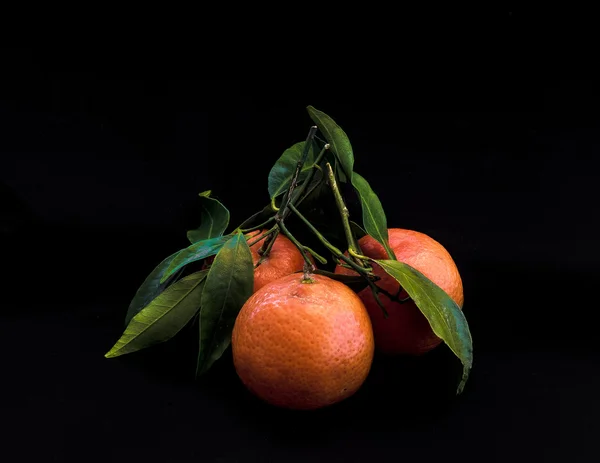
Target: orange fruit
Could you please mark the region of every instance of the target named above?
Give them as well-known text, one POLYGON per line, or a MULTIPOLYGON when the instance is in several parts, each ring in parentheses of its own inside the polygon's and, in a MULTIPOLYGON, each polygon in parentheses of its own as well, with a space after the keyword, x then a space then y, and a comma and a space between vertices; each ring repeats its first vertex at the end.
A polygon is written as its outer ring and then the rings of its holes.
POLYGON ((349 397, 359 389, 369 373, 374 353, 374 341, 371 323, 367 312, 360 298, 344 284, 320 275, 312 275, 313 283, 303 282, 302 275, 292 274, 271 282, 256 292, 247 300, 237 317, 232 334, 232 351, 235 368, 243 384, 254 394, 270 404, 291 409, 315 409, 330 405, 349 397))
MULTIPOLYGON (((275 240, 268 257, 254 270, 254 291, 256 291, 272 281, 295 272, 303 270, 304 264, 304 260, 301 253, 289 239, 280 233, 275 240)), ((254 266, 258 262, 261 257, 258 252, 262 246, 266 238, 264 238, 250 247, 254 266)), ((257 237, 266 232, 266 229, 261 231, 254 232, 249 236, 257 237)))
MULTIPOLYGON (((386 319, 381 308, 377 303, 369 287, 358 293, 365 305, 372 321, 377 350, 384 353, 421 355, 441 344, 441 339, 435 335, 425 317, 412 300, 402 303, 392 301, 384 294, 378 295, 390 316, 386 319)), ((398 260, 405 263, 418 270, 440 287, 462 308, 464 302, 462 281, 455 263, 449 253, 439 242, 420 232, 396 228, 388 229, 390 246, 394 251, 398 260)), ((376 259, 389 259, 382 245, 370 236, 366 235, 358 241, 364 255, 376 259)), ((375 283, 395 296, 401 285, 373 262, 374 274, 382 278, 375 283)), ((334 272, 349 275, 357 274, 352 270, 337 266, 334 272)), ((406 291, 401 291, 400 299, 407 297, 406 291)))

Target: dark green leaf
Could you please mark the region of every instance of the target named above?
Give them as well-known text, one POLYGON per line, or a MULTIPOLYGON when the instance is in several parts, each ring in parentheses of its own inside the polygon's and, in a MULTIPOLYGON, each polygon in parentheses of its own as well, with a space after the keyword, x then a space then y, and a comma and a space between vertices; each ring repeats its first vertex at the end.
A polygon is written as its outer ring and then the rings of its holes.
POLYGON ((340 166, 340 163, 338 159, 336 154, 329 149, 325 155, 325 162, 331 164, 333 169, 336 180, 340 183, 347 183, 347 178, 343 170, 340 166))
POLYGON ((435 334, 444 341, 461 361, 463 365, 463 376, 456 393, 462 392, 472 366, 473 358, 472 340, 467 321, 459 306, 438 286, 420 272, 405 263, 393 260, 375 260, 388 274, 395 278, 416 304, 429 322, 435 334))
POLYGON ((230 217, 229 210, 219 201, 210 197, 211 190, 199 194, 201 201, 201 219, 199 228, 187 232, 188 240, 193 244, 200 241, 220 236, 224 233, 229 223, 230 217))
POLYGON ((351 180, 353 175, 354 157, 352 147, 346 133, 326 114, 316 109, 312 106, 308 106, 307 109, 310 116, 330 145, 330 148, 337 157, 347 177, 351 180))
POLYGON ((161 283, 165 282, 170 276, 189 263, 197 261, 216 254, 220 250, 230 237, 229 235, 226 235, 202 241, 194 244, 179 252, 176 257, 172 260, 167 269, 160 280, 161 283))
POLYGON ((236 317, 243 305, 253 292, 253 285, 254 271, 251 253, 244 236, 239 232, 230 238, 217 255, 210 269, 202 295, 200 318, 200 347, 197 370, 198 375, 206 372, 223 353, 229 345, 231 340, 231 334, 236 317))
POLYGON ((145 307, 159 294, 165 289, 171 278, 167 278, 163 284, 161 284, 161 279, 169 266, 173 260, 179 253, 179 251, 164 259, 148 276, 139 288, 136 293, 130 304, 126 315, 125 324, 127 326, 133 317, 141 310, 145 307))
POLYGON ((158 343, 167 341, 174 336, 193 318, 200 306, 203 282, 208 271, 204 270, 190 275, 173 284, 160 294, 148 305, 133 317, 121 337, 104 357, 110 358, 134 352, 158 343))
POLYGON ((396 257, 389 244, 389 239, 387 225, 387 220, 381 202, 368 183, 364 178, 357 173, 353 173, 352 184, 356 189, 360 197, 364 227, 367 233, 383 245, 389 257, 395 261, 396 257))
POLYGON ((343 183, 347 183, 347 177, 344 172, 339 166, 339 162, 336 157, 334 164, 334 174, 336 178, 339 182, 343 183))
MULTIPOLYGON (((303 193, 302 198, 300 201, 304 203, 305 200, 307 205, 308 204, 314 201, 317 201, 325 191, 327 188, 326 184, 323 180, 324 176, 322 171, 317 169, 314 174, 313 177, 303 193)), ((294 193, 296 193, 297 189, 294 193)))
MULTIPOLYGON (((306 142, 303 141, 295 144, 284 152, 272 168, 268 177, 268 190, 271 198, 277 197, 281 194, 285 193, 288 189, 298 163, 301 159, 306 142)), ((314 163, 316 156, 314 145, 310 146, 307 159, 302 168, 298 178, 299 182, 303 181, 314 163)))

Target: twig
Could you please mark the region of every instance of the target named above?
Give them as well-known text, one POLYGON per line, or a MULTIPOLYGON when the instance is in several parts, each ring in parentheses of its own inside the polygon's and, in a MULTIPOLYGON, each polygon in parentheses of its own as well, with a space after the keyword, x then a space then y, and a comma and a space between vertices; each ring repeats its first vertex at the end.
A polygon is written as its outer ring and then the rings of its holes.
POLYGON ((261 229, 275 219, 273 218, 275 217, 270 217, 269 219, 259 225, 255 226, 251 228, 245 229, 239 229, 243 234, 248 233, 257 230, 261 229))
POLYGON ((315 267, 310 259, 306 249, 289 231, 283 222, 279 222, 279 226, 282 232, 298 249, 301 252, 307 266, 309 265, 310 271, 314 271, 315 267))
POLYGON ((311 147, 312 141, 314 137, 317 130, 317 126, 312 126, 309 131, 301 158, 299 159, 287 193, 284 198, 282 205, 276 215, 280 218, 282 217, 291 201, 294 190, 296 188, 299 175, 306 161, 311 147))
POLYGON ((349 220, 349 212, 345 204, 337 183, 334 172, 330 163, 326 163, 328 174, 329 183, 335 198, 336 204, 340 213, 346 238, 348 245, 348 251, 358 265, 365 266, 362 258, 367 259, 359 254, 358 253, 358 247, 351 228, 349 220))
POLYGON ((381 293, 387 296, 390 300, 391 301, 399 303, 405 303, 411 300, 410 296, 400 299, 399 296, 402 292, 402 288, 400 288, 396 295, 393 295, 386 290, 376 285, 374 286, 377 288, 377 292, 381 293))
MULTIPOLYGON (((297 164, 287 192, 284 197, 281 207, 277 211, 274 217, 275 222, 280 227, 288 213, 288 207, 292 202, 292 195, 297 185, 298 178, 304 164, 308 156, 312 142, 317 130, 317 126, 312 126, 309 131, 302 155, 297 164)), ((268 256, 269 253, 276 235, 271 235, 265 241, 259 251, 259 254, 268 256)), ((306 186, 306 181, 301 187, 302 191, 306 186)), ((273 199, 271 206, 276 209, 273 199)))
POLYGON ((266 237, 275 232, 275 231, 277 227, 275 226, 270 229, 258 237, 257 238, 253 237, 249 237, 252 238, 256 238, 248 242, 248 246, 250 247, 259 242, 266 237))

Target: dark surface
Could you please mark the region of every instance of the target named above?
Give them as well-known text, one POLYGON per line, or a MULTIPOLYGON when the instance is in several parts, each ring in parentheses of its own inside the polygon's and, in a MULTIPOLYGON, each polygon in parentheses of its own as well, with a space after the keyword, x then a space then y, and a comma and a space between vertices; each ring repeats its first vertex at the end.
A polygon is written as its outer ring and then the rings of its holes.
POLYGON ((357 84, 327 92, 309 85, 180 80, 105 80, 90 74, 55 74, 33 67, 6 80, 0 93, 0 221, 3 287, 0 334, 3 357, 3 461, 213 461, 217 462, 284 461, 593 461, 598 431, 600 375, 596 329, 598 265, 597 157, 600 144, 597 89, 591 82, 517 82, 408 83, 403 86, 357 84), (304 138, 311 123, 304 109, 309 103, 329 114, 346 130, 354 147, 357 171, 369 180, 383 202, 390 226, 418 229, 441 241, 455 258, 465 283, 465 310, 474 337, 475 365, 464 395, 453 397, 461 367, 444 346, 419 359, 376 359, 368 381, 356 396, 337 406, 315 413, 295 413, 269 408, 250 396, 238 381, 227 354, 202 381, 194 382, 195 330, 186 328, 175 340, 147 351, 109 360, 102 357, 120 335, 127 305, 146 274, 165 256, 186 245, 185 231, 198 225, 197 193, 210 188, 229 208, 236 225, 267 202, 266 178, 271 165, 285 148, 304 138))

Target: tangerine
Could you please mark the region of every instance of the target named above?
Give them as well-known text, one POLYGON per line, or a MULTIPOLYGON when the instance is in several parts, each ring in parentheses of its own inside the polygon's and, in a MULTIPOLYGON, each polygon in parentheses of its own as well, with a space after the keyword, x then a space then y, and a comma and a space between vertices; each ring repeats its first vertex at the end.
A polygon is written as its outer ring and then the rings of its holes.
POLYGON ((374 352, 374 339, 369 316, 360 298, 346 285, 321 275, 313 275, 310 282, 305 282, 302 275, 293 274, 278 279, 262 287, 247 300, 237 317, 232 334, 232 350, 235 369, 243 384, 254 394, 270 404, 291 409, 316 409, 336 403, 353 395, 364 382, 370 370, 374 352))
MULTIPOLYGON (((379 294, 380 299, 390 316, 386 319, 382 310, 377 303, 370 288, 366 288, 358 293, 366 307, 372 322, 377 350, 383 353, 421 355, 437 347, 442 341, 432 330, 426 318, 412 300, 402 303, 390 300, 385 294, 379 294)), ((396 228, 388 229, 390 246, 396 255, 398 261, 406 263, 419 271, 440 287, 462 308, 464 300, 462 280, 455 263, 446 249, 437 241, 425 234, 415 231, 396 228)), ((389 259, 382 245, 371 236, 367 235, 358 241, 363 255, 375 259, 389 259)), ((378 265, 373 262, 373 273, 381 278, 376 284, 395 296, 400 289, 399 283, 378 265)), ((350 275, 357 274, 352 270, 337 265, 335 272, 350 275)), ((398 297, 402 299, 408 296, 403 289, 398 297)))
MULTIPOLYGON (((263 259, 254 272, 254 293, 267 284, 277 279, 295 272, 303 270, 304 264, 304 260, 302 254, 292 242, 285 236, 280 233, 275 240, 268 256, 263 259)), ((262 246, 266 237, 249 247, 251 252, 254 266, 262 257, 258 252, 262 246)), ((267 231, 265 230, 253 232, 250 238, 259 236, 267 231)))

